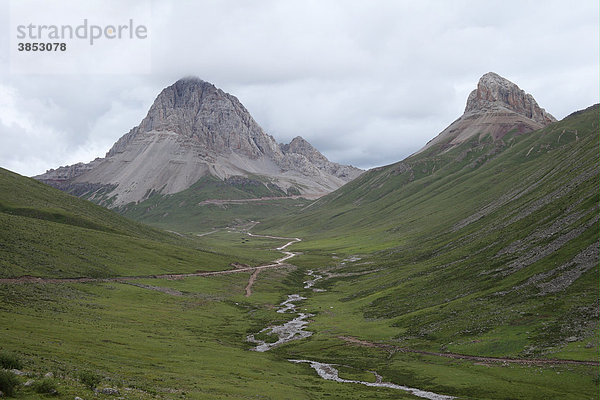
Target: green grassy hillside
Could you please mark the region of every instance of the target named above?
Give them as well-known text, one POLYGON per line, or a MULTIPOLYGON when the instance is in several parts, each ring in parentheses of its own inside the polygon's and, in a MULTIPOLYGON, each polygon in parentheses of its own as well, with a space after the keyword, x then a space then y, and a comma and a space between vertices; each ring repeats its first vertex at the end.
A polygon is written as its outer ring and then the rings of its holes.
POLYGON ((256 252, 248 254, 236 252, 233 261, 231 253, 205 247, 200 243, 174 234, 159 230, 125 218, 114 212, 67 194, 29 178, 24 177, 0 168, 0 261, 0 277, 16 277, 26 275, 42 277, 103 277, 129 275, 138 275, 228 269, 232 261, 254 264, 270 259, 270 255, 266 256, 256 252))
POLYGON ((124 218, 102 207, 98 207, 86 201, 82 201, 76 197, 57 190, 49 186, 0 168, 0 213, 19 216, 112 233, 117 233, 144 238, 154 238, 167 241, 173 238, 164 232, 124 218))
POLYGON ((422 349, 494 356, 598 359, 598 186, 599 110, 597 104, 536 132, 519 136, 507 135, 502 143, 466 143, 450 152, 417 154, 399 163, 372 170, 335 192, 321 199, 294 216, 272 220, 257 226, 259 230, 297 235, 305 239, 296 247, 306 253, 295 262, 311 268, 330 265, 339 274, 377 270, 362 277, 335 277, 327 281, 329 292, 313 296, 312 307, 330 306, 341 311, 341 317, 317 316, 319 329, 331 332, 331 336, 348 335, 422 349), (360 261, 341 261, 350 256, 358 257, 360 261))
POLYGON ((186 232, 201 232, 217 227, 225 227, 237 222, 260 220, 279 215, 286 214, 308 204, 307 200, 300 198, 286 198, 298 194, 292 190, 288 194, 272 184, 263 184, 258 176, 254 178, 234 177, 224 181, 211 176, 207 176, 201 179, 189 188, 183 191, 169 195, 154 194, 148 199, 137 204, 129 204, 116 210, 121 214, 141 222, 162 228, 186 232), (263 199, 258 201, 253 199, 263 199))
MULTIPOLYGON (((542 130, 518 136, 508 134, 500 141, 493 142, 489 137, 481 142, 471 141, 440 155, 432 149, 391 165, 370 170, 336 191, 320 199, 294 216, 284 216, 262 225, 262 229, 304 233, 313 237, 349 237, 363 228, 367 234, 384 233, 375 240, 385 247, 388 239, 392 244, 397 236, 404 236, 407 230, 425 230, 433 228, 447 228, 504 195, 508 196, 522 186, 536 190, 528 197, 534 197, 555 186, 557 182, 569 180, 579 167, 593 168, 597 163, 598 105, 572 115, 542 130)), ((357 242, 365 242, 362 237, 357 242)))

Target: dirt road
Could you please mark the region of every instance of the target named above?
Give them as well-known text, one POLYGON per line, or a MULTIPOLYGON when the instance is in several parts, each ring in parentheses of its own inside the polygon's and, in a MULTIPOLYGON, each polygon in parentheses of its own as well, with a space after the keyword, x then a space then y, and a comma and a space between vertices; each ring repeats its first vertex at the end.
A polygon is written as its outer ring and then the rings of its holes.
MULTIPOLYGON (((272 263, 255 267, 246 267, 227 270, 206 272, 186 273, 160 274, 103 278, 80 277, 74 278, 43 278, 31 276, 25 276, 14 278, 0 278, 0 284, 42 283, 47 284, 70 283, 103 282, 126 282, 139 279, 168 279, 172 280, 190 277, 204 277, 245 272, 252 272, 251 276, 245 289, 245 294, 248 298, 252 293, 251 288, 255 281, 259 272, 264 269, 284 267, 289 265, 284 262, 297 254, 283 250, 292 244, 302 240, 298 238, 285 238, 260 235, 256 235, 246 232, 250 236, 286 240, 290 241, 276 250, 284 254, 284 256, 273 261, 272 263)), ((146 287, 144 288, 154 289, 154 287, 146 287)))
POLYGON ((284 254, 284 257, 278 259, 274 261, 274 263, 267 266, 257 267, 250 277, 247 285, 245 289, 245 296, 247 297, 251 296, 252 292, 251 288, 256 280, 258 275, 261 270, 267 267, 280 267, 286 265, 284 262, 289 259, 295 256, 296 253, 285 251, 283 250, 292 244, 302 240, 299 238, 291 238, 277 237, 262 235, 257 235, 247 232, 248 235, 252 237, 258 237, 274 239, 289 240, 289 242, 284 245, 275 249, 284 254))
POLYGON ((486 363, 509 363, 527 365, 545 364, 558 365, 564 364, 579 365, 587 365, 598 366, 600 363, 596 361, 566 360, 567 359, 526 359, 512 358, 486 357, 466 355, 454 353, 442 353, 425 351, 412 349, 381 343, 370 342, 352 337, 344 336, 337 337, 351 344, 366 347, 373 347, 396 352, 412 353, 435 356, 442 357, 475 361, 486 363))
POLYGON ((248 282, 247 286, 245 288, 245 296, 247 297, 251 296, 252 293, 251 288, 255 281, 260 270, 259 269, 255 269, 255 270, 251 275, 248 282))
POLYGON ((216 205, 237 204, 243 204, 259 202, 264 201, 278 200, 287 199, 298 199, 304 196, 282 196, 280 197, 262 197, 258 198, 236 199, 209 199, 198 203, 199 206, 208 205, 216 205))

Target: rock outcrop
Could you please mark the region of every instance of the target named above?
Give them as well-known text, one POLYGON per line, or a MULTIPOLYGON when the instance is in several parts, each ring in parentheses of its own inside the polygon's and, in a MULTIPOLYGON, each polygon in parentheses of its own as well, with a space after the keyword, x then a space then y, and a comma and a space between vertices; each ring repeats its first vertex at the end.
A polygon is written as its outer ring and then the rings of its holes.
POLYGON ((82 162, 68 166, 62 166, 55 169, 51 169, 47 171, 44 175, 46 180, 54 180, 58 182, 63 181, 68 181, 77 177, 91 170, 103 160, 102 158, 97 158, 89 163, 82 163, 82 162))
POLYGON ((477 89, 473 90, 468 97, 465 113, 474 113, 490 111, 502 111, 506 109, 513 111, 545 126, 552 122, 556 122, 555 118, 543 109, 539 107, 532 95, 527 93, 521 89, 515 84, 491 71, 480 78, 477 89))
POLYGON ((280 144, 280 148, 284 156, 279 163, 284 168, 302 171, 307 175, 324 174, 335 176, 346 181, 350 181, 362 173, 360 169, 354 167, 331 162, 302 137, 298 136, 293 139, 289 144, 280 144))
POLYGON ((540 129, 557 120, 553 116, 540 107, 532 96, 521 89, 515 84, 493 72, 489 72, 482 76, 479 81, 476 89, 471 92, 468 98, 464 114, 428 143, 420 152, 438 146, 440 151, 448 150, 475 137, 480 140, 487 136, 491 136, 494 140, 498 140, 510 132, 521 134, 540 129))
POLYGON ((358 176, 363 170, 331 162, 300 136, 287 145, 278 144, 274 138, 264 132, 237 98, 198 78, 185 78, 166 88, 160 93, 142 122, 118 140, 105 156, 86 164, 81 163, 49 171, 35 178, 63 190, 72 191, 107 205, 118 206, 145 199, 152 193, 170 194, 185 190, 205 175, 212 175, 224 180, 233 176, 261 175, 284 191, 293 188, 308 197, 317 197, 332 191, 358 176))

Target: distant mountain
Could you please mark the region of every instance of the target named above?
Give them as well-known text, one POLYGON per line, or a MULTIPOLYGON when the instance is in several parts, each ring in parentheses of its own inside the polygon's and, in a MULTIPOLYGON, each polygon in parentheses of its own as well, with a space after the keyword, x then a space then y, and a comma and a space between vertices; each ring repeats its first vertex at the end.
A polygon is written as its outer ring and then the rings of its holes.
POLYGON ((110 207, 114 207, 144 200, 155 194, 173 194, 187 189, 203 177, 212 176, 222 180, 238 177, 248 178, 265 186, 273 196, 298 195, 316 198, 332 191, 363 173, 360 169, 331 162, 301 137, 297 137, 289 144, 278 144, 272 136, 266 134, 236 97, 226 93, 211 84, 196 78, 185 78, 166 88, 161 92, 140 124, 118 140, 103 158, 99 158, 87 164, 81 163, 52 170, 34 178, 60 189, 110 207))
POLYGON ((439 151, 445 151, 467 141, 474 139, 479 141, 490 135, 495 141, 500 140, 509 132, 520 134, 540 129, 557 120, 538 105, 532 95, 526 93, 515 84, 493 72, 489 72, 482 76, 479 81, 476 89, 472 91, 468 97, 464 114, 428 143, 420 152, 432 149, 439 151))

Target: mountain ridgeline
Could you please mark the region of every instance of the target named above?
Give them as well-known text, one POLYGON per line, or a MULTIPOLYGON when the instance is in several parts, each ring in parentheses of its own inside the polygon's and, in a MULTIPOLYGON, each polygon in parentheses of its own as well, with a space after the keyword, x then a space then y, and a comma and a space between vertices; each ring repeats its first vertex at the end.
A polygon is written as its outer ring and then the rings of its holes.
POLYGON ((419 153, 433 150, 438 152, 450 149, 474 138, 478 140, 488 137, 495 141, 499 141, 508 133, 521 134, 540 129, 557 120, 539 106, 531 94, 526 93, 515 84, 495 73, 491 72, 482 76, 478 83, 477 88, 472 91, 468 97, 464 114, 428 143, 419 153))
POLYGON ((161 92, 140 124, 118 140, 103 158, 99 158, 87 164, 81 163, 52 170, 34 178, 60 189, 109 207, 117 207, 142 201, 153 195, 170 195, 187 189, 205 177, 214 177, 222 181, 238 177, 263 185, 265 193, 271 196, 303 195, 309 197, 318 197, 338 188, 359 175, 363 170, 331 162, 300 136, 288 144, 278 144, 272 136, 266 134, 236 97, 226 93, 211 84, 196 78, 185 78, 166 88, 161 92))

